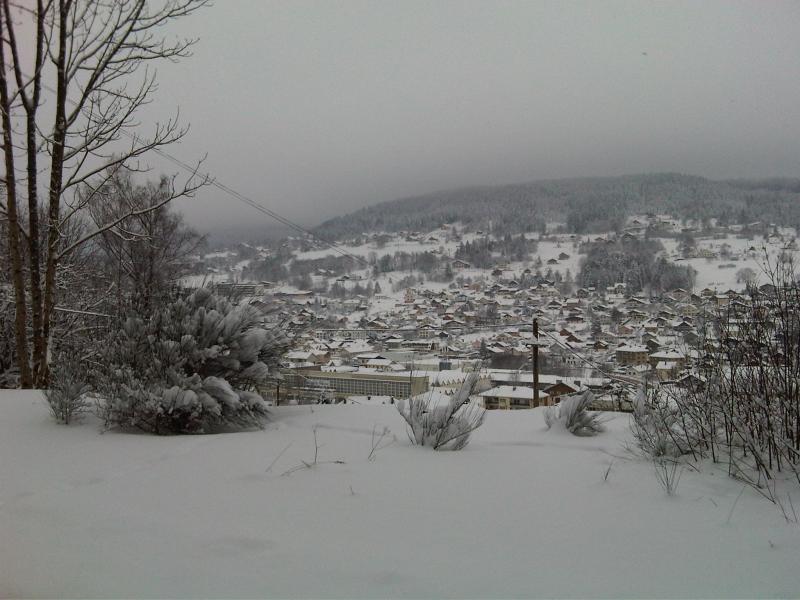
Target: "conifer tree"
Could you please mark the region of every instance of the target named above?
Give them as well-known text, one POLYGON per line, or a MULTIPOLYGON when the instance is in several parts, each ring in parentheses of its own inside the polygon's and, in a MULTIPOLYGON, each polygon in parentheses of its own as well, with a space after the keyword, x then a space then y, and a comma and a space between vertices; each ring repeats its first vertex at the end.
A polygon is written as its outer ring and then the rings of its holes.
POLYGON ((225 426, 247 427, 260 425, 267 414, 267 406, 259 391, 268 378, 274 374, 279 358, 288 348, 289 339, 282 327, 268 328, 261 323, 259 313, 249 305, 235 305, 227 299, 214 296, 208 289, 199 289, 186 298, 177 299, 147 317, 136 315, 130 316, 110 344, 95 376, 97 392, 104 398, 102 412, 107 425, 139 428, 157 434, 207 432, 225 426))

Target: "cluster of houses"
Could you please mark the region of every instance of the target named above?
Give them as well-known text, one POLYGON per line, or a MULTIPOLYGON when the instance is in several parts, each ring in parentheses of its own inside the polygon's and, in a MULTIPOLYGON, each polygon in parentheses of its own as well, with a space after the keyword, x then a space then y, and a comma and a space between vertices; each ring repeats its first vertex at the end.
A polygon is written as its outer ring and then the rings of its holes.
MULTIPOLYGON (((480 371, 476 397, 489 409, 516 409, 557 403, 562 396, 592 389, 599 408, 629 409, 631 391, 644 383, 656 385, 683 385, 720 333, 711 326, 713 314, 746 310, 750 301, 742 290, 678 289, 653 297, 631 293, 623 282, 600 289, 567 287, 519 265, 497 264, 477 277, 463 278, 448 287, 422 284, 409 287, 393 297, 382 295, 335 298, 311 291, 269 284, 228 284, 245 295, 266 295, 290 308, 285 311, 297 344, 283 359, 282 378, 267 391, 278 402, 394 402, 399 398, 435 390, 451 395, 463 384, 469 372, 480 371), (534 394, 533 353, 538 359, 538 394, 534 394)), ((686 228, 668 215, 652 215, 631 220, 620 236, 640 237, 655 227, 676 233, 686 228)), ((341 284, 368 281, 369 271, 340 275, 316 272, 315 277, 331 277, 341 284)), ((454 273, 473 276, 476 270, 466 261, 454 258, 449 264, 454 273)), ((551 266, 570 259, 569 253, 563 251, 547 260, 551 266)), ((441 241, 439 236, 420 234, 418 241, 430 244, 441 241)), ((575 235, 566 235, 563 242, 579 242, 575 235)))
POLYGON ((471 370, 480 370, 480 398, 486 408, 509 409, 534 407, 532 356, 537 351, 540 366, 538 404, 554 404, 561 396, 591 389, 602 408, 629 408, 628 391, 645 382, 678 386, 700 359, 705 344, 714 343, 717 332, 710 325, 710 315, 747 308, 749 299, 741 291, 704 289, 695 293, 680 288, 654 298, 628 293, 622 283, 604 289, 580 288, 566 296, 552 282, 542 281, 525 287, 515 278, 496 277, 492 281, 474 283, 455 289, 410 288, 402 297, 384 303, 385 310, 362 315, 358 322, 339 327, 313 309, 325 305, 309 301, 297 308, 296 348, 285 357, 283 400, 299 401, 344 401, 352 397, 390 403, 406 394, 434 389, 453 394, 471 370), (538 340, 533 335, 533 320, 537 320, 538 340))

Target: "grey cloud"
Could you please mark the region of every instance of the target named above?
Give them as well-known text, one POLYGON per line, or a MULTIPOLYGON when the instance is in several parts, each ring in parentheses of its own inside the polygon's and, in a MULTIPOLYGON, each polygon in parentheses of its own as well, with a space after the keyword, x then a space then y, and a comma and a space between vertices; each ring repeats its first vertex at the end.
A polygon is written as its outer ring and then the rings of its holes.
MULTIPOLYGON (((716 178, 798 175, 800 167, 800 7, 797 3, 673 2, 403 2, 301 2, 223 1, 182 23, 176 34, 200 37, 193 57, 179 64, 160 67, 158 100, 142 116, 145 123, 170 115, 177 105, 193 129, 184 142, 170 151, 187 160, 209 153, 207 166, 220 180, 291 218, 310 224, 369 203, 451 187, 562 177, 676 170, 716 178)), ((182 207, 200 227, 267 219, 210 188, 182 207)))

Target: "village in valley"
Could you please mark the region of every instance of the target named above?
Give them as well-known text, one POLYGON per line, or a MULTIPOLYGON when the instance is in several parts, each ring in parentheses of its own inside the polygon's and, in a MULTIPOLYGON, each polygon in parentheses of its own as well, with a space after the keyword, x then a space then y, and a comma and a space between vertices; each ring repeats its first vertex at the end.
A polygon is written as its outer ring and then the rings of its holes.
POLYGON ((3 153, 0 183, 0 598, 795 598, 800 584, 800 78, 800 2, 539 1, 283 2, 272 0, 0 0, 0 113, 3 153))
POLYGON ((700 366, 718 344, 718 317, 744 311, 752 294, 768 294, 771 286, 765 274, 773 263, 790 260, 796 250, 795 231, 768 223, 723 226, 713 221, 702 224, 665 215, 631 215, 620 232, 600 234, 570 234, 562 224, 548 224, 544 231, 521 234, 518 239, 450 223, 425 231, 376 232, 333 246, 311 236, 290 237, 268 245, 240 244, 198 257, 204 271, 182 279, 185 287, 209 286, 263 311, 265 320, 287 324, 293 335, 293 348, 283 356, 280 376, 269 381, 263 393, 274 405, 326 403, 388 404, 427 392, 452 396, 472 371, 480 373, 473 400, 488 409, 522 409, 556 404, 561 397, 591 389, 596 410, 630 411, 635 390, 649 386, 684 386, 702 377, 700 366), (659 258, 691 269, 693 285, 656 290, 646 282, 634 286, 631 272, 605 285, 583 285, 587 247, 633 243, 642 239, 659 244, 659 258), (486 248, 478 265, 464 258, 470 246, 486 248), (491 249, 501 240, 515 244, 515 252, 504 252, 491 249), (262 280, 264 263, 272 263, 273 280, 262 280))

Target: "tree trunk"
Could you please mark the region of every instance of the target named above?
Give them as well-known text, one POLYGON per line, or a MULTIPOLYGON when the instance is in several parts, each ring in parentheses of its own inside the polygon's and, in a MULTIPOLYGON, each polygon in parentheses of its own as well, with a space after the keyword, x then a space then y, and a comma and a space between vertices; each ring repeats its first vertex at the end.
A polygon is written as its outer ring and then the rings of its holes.
POLYGON ((27 131, 27 164, 29 225, 28 230, 29 273, 30 277, 33 357, 32 370, 36 374, 40 368, 39 364, 42 353, 41 345, 42 323, 42 295, 40 271, 41 258, 40 253, 40 237, 39 212, 37 189, 36 131, 35 118, 35 110, 30 110, 27 115, 26 123, 27 131))
POLYGON ((60 203, 63 180, 64 148, 67 124, 66 115, 66 41, 68 25, 68 9, 64 0, 60 0, 59 5, 58 51, 57 60, 56 114, 53 139, 48 211, 48 236, 44 290, 44 300, 42 310, 42 328, 37 346, 39 353, 37 357, 39 368, 34 379, 38 386, 46 387, 49 379, 49 358, 50 336, 52 317, 55 304, 55 282, 58 257, 60 203))
POLYGON ((39 359, 42 353, 41 345, 42 325, 42 294, 40 270, 41 262, 39 210, 38 194, 37 143, 36 117, 40 102, 41 86, 41 69, 44 58, 44 9, 40 0, 37 3, 36 30, 36 52, 33 79, 33 90, 31 99, 25 103, 26 122, 27 170, 29 223, 28 232, 28 241, 31 299, 33 355, 32 372, 36 373, 40 370, 39 359))
MULTIPOLYGON (((0 46, 0 112, 2 112, 4 154, 6 173, 6 198, 9 227, 9 250, 13 284, 15 295, 15 339, 21 387, 28 388, 33 385, 28 348, 26 327, 27 323, 26 294, 23 272, 23 264, 20 245, 20 233, 17 209, 15 169, 11 129, 10 104, 6 74, 6 59, 2 42, 0 46)), ((3 15, 0 15, 0 38, 6 38, 6 29, 3 15)))

